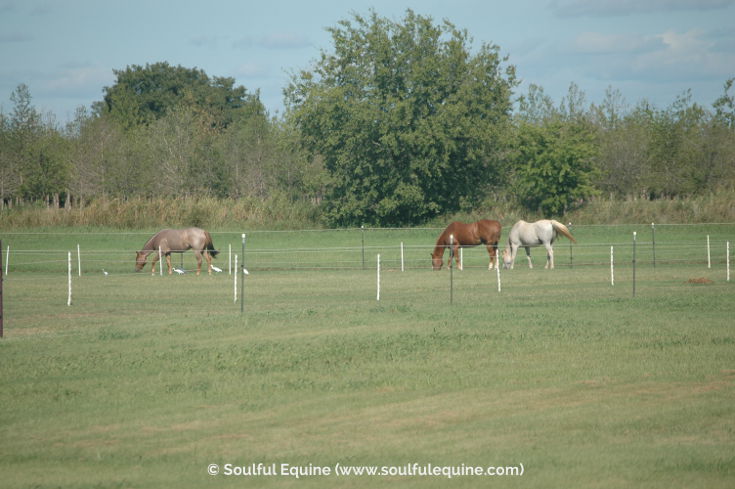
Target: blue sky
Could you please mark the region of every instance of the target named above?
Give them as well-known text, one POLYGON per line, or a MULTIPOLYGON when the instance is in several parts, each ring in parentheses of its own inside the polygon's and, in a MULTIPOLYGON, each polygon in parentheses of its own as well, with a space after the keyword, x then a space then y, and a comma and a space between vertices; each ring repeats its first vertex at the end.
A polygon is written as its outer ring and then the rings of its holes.
POLYGON ((400 22, 408 7, 438 23, 445 19, 468 31, 476 44, 489 43, 498 45, 523 81, 518 93, 525 93, 530 82, 541 86, 558 104, 573 81, 587 96, 587 102, 601 102, 608 87, 619 90, 630 106, 645 98, 663 109, 689 88, 695 101, 708 107, 723 93, 724 82, 735 75, 735 0, 436 0, 414 1, 392 0, 201 0, 0 0, 0 107, 6 114, 13 108, 9 96, 21 82, 29 86, 35 108, 53 113, 61 123, 73 117, 75 109, 102 99, 104 87, 115 83, 113 70, 160 61, 203 70, 210 76, 232 77, 251 92, 258 90, 270 114, 283 113, 282 91, 293 72, 310 67, 322 50, 331 51, 332 43, 326 28, 336 26, 338 21, 352 18, 352 13, 368 14, 371 8, 381 16, 400 22))

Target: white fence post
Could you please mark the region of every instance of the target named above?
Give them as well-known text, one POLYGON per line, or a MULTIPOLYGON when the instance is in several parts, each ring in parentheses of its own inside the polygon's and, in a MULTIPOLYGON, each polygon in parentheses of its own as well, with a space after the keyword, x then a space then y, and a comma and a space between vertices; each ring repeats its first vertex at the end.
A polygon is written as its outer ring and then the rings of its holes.
POLYGON ((498 292, 501 292, 501 287, 500 268, 497 262, 497 253, 496 256, 496 268, 497 286, 498 292))
POLYGON ((68 254, 68 293, 67 306, 71 306, 72 302, 72 264, 71 251, 69 251, 68 254))
POLYGON ((402 241, 400 245, 401 264, 401 271, 403 272, 405 271, 404 262, 404 244, 402 241))
POLYGON ((376 300, 380 302, 380 288, 381 284, 380 281, 381 277, 380 276, 381 267, 380 258, 380 254, 377 254, 377 296, 376 300))
POLYGON ((614 279, 614 248, 612 245, 610 248, 610 268, 611 286, 615 286, 614 279))
MULTIPOLYGON (((237 280, 238 274, 237 272, 233 274, 234 278, 234 285, 233 283, 234 290, 233 292, 234 296, 234 303, 237 303, 237 280)), ((234 259, 235 270, 237 270, 238 264, 238 256, 239 255, 235 254, 234 259)))

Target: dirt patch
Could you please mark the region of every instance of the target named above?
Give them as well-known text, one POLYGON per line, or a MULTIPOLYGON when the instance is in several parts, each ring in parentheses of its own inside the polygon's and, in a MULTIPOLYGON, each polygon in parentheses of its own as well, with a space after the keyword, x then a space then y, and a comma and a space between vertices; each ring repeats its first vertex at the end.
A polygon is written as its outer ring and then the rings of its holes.
POLYGON ((713 281, 707 278, 701 277, 699 278, 690 278, 687 282, 687 283, 692 284, 711 284, 714 282, 713 281))

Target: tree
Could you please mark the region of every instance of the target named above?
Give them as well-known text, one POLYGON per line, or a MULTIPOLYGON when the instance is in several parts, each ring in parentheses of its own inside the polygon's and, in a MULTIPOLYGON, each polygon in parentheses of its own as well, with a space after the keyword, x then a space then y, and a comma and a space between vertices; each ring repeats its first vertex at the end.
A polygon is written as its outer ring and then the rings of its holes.
POLYGON ((66 142, 52 124, 44 124, 40 114, 33 106, 29 88, 24 84, 20 84, 12 94, 10 98, 13 103, 13 111, 5 124, 4 137, 7 147, 0 162, 3 166, 2 176, 3 198, 16 197, 33 201, 44 200, 48 203, 51 197, 58 206, 61 193, 65 190, 67 173, 65 154, 66 142), (7 194, 10 189, 11 195, 7 194))
POLYGON ((484 44, 471 56, 469 36, 446 21, 440 26, 408 9, 402 24, 378 17, 374 11, 366 18, 354 14, 353 22, 345 20, 329 30, 334 44, 334 53, 323 52, 312 70, 295 74, 286 90, 287 116, 299 131, 305 147, 315 158, 322 158, 329 177, 326 213, 327 221, 334 225, 356 225, 363 224, 400 225, 417 223, 442 213, 454 211, 478 201, 488 188, 499 181, 499 164, 509 120, 511 91, 516 84, 513 66, 503 68, 498 46, 484 44))
POLYGON ((523 124, 519 132, 517 173, 514 191, 523 205, 533 211, 539 210, 548 217, 562 214, 572 205, 596 194, 595 181, 598 175, 594 160, 596 153, 593 134, 588 125, 579 122, 575 123, 567 122, 556 119, 541 125, 523 124))
POLYGON ((726 126, 731 129, 735 129, 735 95, 730 93, 730 90, 735 83, 735 78, 729 78, 724 85, 724 94, 716 100, 713 105, 716 111, 716 118, 726 126))
POLYGON ((75 202, 76 206, 83 207, 88 200, 105 193, 105 182, 109 174, 109 170, 111 150, 122 137, 122 129, 109 118, 92 116, 83 108, 79 108, 75 115, 75 119, 67 126, 67 136, 71 142, 70 155, 70 173, 68 189, 68 194, 69 203, 75 202))
POLYGON ((194 110, 207 113, 216 127, 224 128, 240 116, 265 112, 257 93, 251 96, 243 86, 234 86, 234 78, 216 77, 210 79, 203 70, 185 68, 180 66, 173 67, 163 61, 142 67, 137 65, 129 66, 124 70, 113 70, 117 78, 113 86, 104 88, 105 95, 103 101, 95 103, 95 107, 98 112, 108 114, 124 126, 128 128, 138 125, 147 125, 161 118, 179 106, 186 106, 194 110))

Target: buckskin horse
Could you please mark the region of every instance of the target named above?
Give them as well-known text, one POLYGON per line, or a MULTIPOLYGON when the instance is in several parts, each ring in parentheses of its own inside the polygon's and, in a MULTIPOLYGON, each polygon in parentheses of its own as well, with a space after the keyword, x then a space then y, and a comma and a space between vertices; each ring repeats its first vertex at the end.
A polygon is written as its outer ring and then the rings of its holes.
POLYGON ((518 249, 522 245, 525 249, 529 264, 529 268, 533 268, 530 253, 530 247, 543 245, 547 251, 547 260, 545 268, 550 269, 554 269, 553 243, 557 237, 557 233, 560 233, 575 243, 577 242, 566 226, 559 222, 554 220, 541 220, 531 223, 520 220, 510 229, 508 240, 508 244, 503 253, 504 268, 508 268, 513 269, 514 263, 518 249))
POLYGON ((497 221, 484 219, 473 223, 451 222, 438 238, 435 248, 432 254, 432 265, 434 270, 440 270, 442 266, 444 251, 451 246, 450 255, 447 265, 451 267, 452 255, 456 261, 459 270, 463 269, 458 256, 459 247, 470 247, 482 244, 486 245, 489 256, 489 263, 488 270, 493 270, 493 263, 498 267, 497 254, 497 247, 501 234, 501 224, 497 221))
POLYGON ((216 257, 218 251, 214 249, 212 238, 208 232, 195 227, 183 229, 165 229, 158 232, 146 242, 142 250, 137 252, 136 259, 136 271, 142 270, 149 254, 155 253, 151 263, 151 274, 155 273, 156 263, 159 259, 159 248, 161 255, 166 257, 169 275, 172 275, 171 253, 182 253, 193 248, 197 261, 197 275, 200 275, 203 254, 208 263, 208 273, 212 274, 212 257, 216 257))

